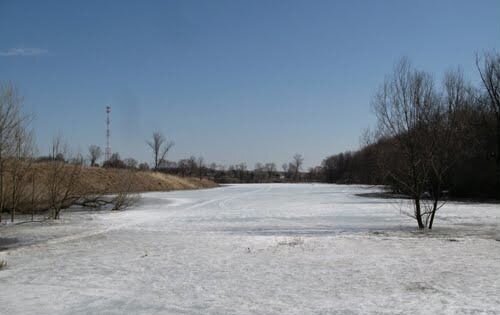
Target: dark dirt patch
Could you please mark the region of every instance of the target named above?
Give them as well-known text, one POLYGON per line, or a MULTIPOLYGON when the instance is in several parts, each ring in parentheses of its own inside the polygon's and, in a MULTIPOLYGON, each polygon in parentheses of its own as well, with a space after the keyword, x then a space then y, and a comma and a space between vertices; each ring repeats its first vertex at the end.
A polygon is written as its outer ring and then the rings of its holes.
POLYGON ((0 251, 3 251, 16 246, 19 242, 20 241, 16 238, 0 238, 0 251))

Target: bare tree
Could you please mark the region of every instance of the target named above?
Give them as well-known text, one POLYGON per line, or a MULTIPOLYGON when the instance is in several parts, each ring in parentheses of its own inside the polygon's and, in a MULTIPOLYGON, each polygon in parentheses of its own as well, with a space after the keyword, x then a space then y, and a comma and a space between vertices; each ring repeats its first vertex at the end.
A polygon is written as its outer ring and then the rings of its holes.
POLYGON ((26 202, 23 198, 27 198, 28 194, 27 190, 29 186, 29 177, 32 172, 32 166, 34 151, 34 145, 32 133, 27 130, 23 124, 19 124, 14 133, 14 151, 8 163, 8 169, 10 176, 10 204, 11 222, 13 222, 15 217, 16 212, 23 201, 26 202))
POLYGON ((426 164, 427 162, 430 168, 428 188, 428 192, 432 200, 432 204, 428 207, 431 215, 426 217, 425 225, 432 229, 436 212, 443 204, 441 201, 445 183, 452 169, 456 164, 459 159, 463 158, 466 148, 475 148, 474 140, 468 130, 470 124, 464 115, 467 115, 471 105, 475 103, 476 96, 475 90, 470 83, 465 82, 462 71, 459 69, 445 72, 443 83, 444 92, 439 102, 436 102, 431 110, 431 114, 427 122, 426 121, 429 137, 426 142, 428 151, 426 164))
POLYGON ((403 59, 395 68, 392 76, 387 78, 376 97, 373 104, 378 120, 378 138, 388 144, 380 154, 379 162, 386 177, 386 182, 395 190, 411 197, 413 211, 409 215, 416 219, 419 228, 432 228, 436 212, 443 204, 443 190, 452 169, 463 154, 466 147, 471 146, 471 139, 467 132, 468 125, 467 118, 469 107, 474 103, 475 95, 474 88, 464 80, 461 70, 449 71, 445 74, 442 93, 436 92, 431 75, 412 69, 408 60, 403 59))
POLYGON ((36 209, 36 207, 40 199, 40 194, 38 189, 37 191, 37 186, 36 186, 38 175, 37 177, 38 173, 37 168, 33 167, 31 168, 30 181, 31 190, 30 195, 30 203, 31 221, 34 221, 34 217, 36 209))
POLYGON ((184 177, 188 174, 189 170, 189 163, 188 159, 182 159, 178 161, 178 168, 181 176, 184 177))
POLYGON ((53 157, 48 166, 48 174, 46 180, 46 184, 48 192, 48 197, 49 207, 51 210, 51 217, 54 219, 59 219, 61 210, 70 206, 82 197, 80 183, 81 177, 80 179, 83 163, 83 158, 80 163, 66 164, 65 161, 56 157, 64 156, 68 154, 67 145, 64 144, 61 136, 57 136, 53 138, 51 149, 51 156, 53 157))
POLYGON ((304 159, 302 155, 300 154, 295 154, 293 157, 292 166, 293 164, 294 175, 294 179, 296 182, 299 178, 299 173, 302 168, 303 163, 304 159))
POLYGON ((120 153, 114 152, 116 153, 111 154, 110 158, 106 161, 103 163, 103 167, 106 168, 117 168, 122 169, 127 167, 125 163, 121 158, 119 154, 120 153))
POLYGON ((276 164, 272 162, 268 163, 267 162, 264 166, 265 171, 267 172, 268 176, 269 179, 273 179, 277 170, 276 164))
POLYGON ((481 59, 478 55, 476 58, 476 65, 489 98, 489 107, 496 119, 496 186, 497 197, 500 199, 500 53, 485 53, 481 59))
POLYGON ((201 155, 200 157, 198 157, 196 162, 197 164, 199 179, 202 180, 204 171, 205 169, 204 159, 201 155))
POLYGON ((167 154, 174 144, 172 141, 167 141, 164 135, 161 132, 157 131, 153 133, 151 141, 146 141, 148 145, 151 149, 153 154, 154 169, 157 170, 161 161, 165 159, 167 154))
POLYGON ((245 176, 245 173, 247 173, 247 167, 246 163, 242 162, 235 166, 236 168, 237 174, 238 172, 238 177, 240 181, 243 181, 245 176))
POLYGON ((132 169, 137 169, 138 165, 138 161, 133 158, 127 158, 122 162, 124 162, 127 168, 132 169))
POLYGON ((264 168, 264 164, 259 162, 257 162, 254 167, 253 175, 253 181, 256 182, 262 182, 264 179, 265 181, 266 173, 266 172, 264 168))
POLYGON ((195 156, 191 156, 188 160, 187 158, 186 164, 189 175, 190 176, 195 176, 197 168, 197 160, 195 156))
POLYGON ((122 210, 131 206, 140 200, 140 195, 134 191, 134 184, 137 180, 134 170, 127 169, 125 170, 117 170, 116 173, 118 176, 116 181, 112 188, 113 195, 108 195, 109 191, 101 190, 96 190, 90 186, 91 190, 85 190, 85 186, 81 184, 79 194, 72 204, 88 208, 99 209, 109 206, 109 210, 122 210))
POLYGON ((129 170, 122 174, 121 178, 121 182, 119 186, 119 192, 112 198, 111 203, 113 205, 112 210, 123 210, 132 206, 137 203, 140 199, 140 194, 134 192, 132 188, 133 188, 132 184, 134 183, 134 173, 129 170))
POLYGON ((402 59, 395 67, 392 77, 388 77, 374 99, 373 105, 378 121, 378 132, 380 138, 390 139, 393 143, 392 152, 382 157, 382 166, 390 184, 399 191, 411 197, 413 201, 413 211, 410 215, 416 219, 419 228, 423 229, 427 218, 432 212, 426 211, 422 204, 424 202, 423 197, 428 187, 428 181, 431 168, 428 162, 428 154, 432 152, 437 143, 429 132, 428 128, 435 109, 439 102, 435 92, 432 78, 426 73, 413 70, 407 59, 402 59), (393 157, 391 161, 387 159, 393 157))
POLYGON ((90 145, 88 149, 88 157, 90 161, 91 166, 96 166, 96 162, 100 159, 102 155, 102 151, 100 147, 96 145, 90 145))
POLYGON ((0 222, 1 220, 1 214, 5 208, 6 194, 5 176, 6 174, 6 164, 13 153, 15 146, 14 134, 25 119, 22 115, 22 98, 18 93, 16 87, 11 83, 4 83, 0 82, 0 222))
POLYGON ((282 165, 283 175, 285 179, 288 177, 289 169, 289 164, 287 163, 283 163, 282 165))

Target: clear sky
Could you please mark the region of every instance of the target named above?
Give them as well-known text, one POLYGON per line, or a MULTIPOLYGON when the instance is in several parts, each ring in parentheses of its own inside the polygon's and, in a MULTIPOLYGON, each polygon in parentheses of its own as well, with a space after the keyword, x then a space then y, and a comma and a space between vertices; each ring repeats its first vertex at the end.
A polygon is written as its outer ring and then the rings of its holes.
POLYGON ((328 155, 357 147, 363 129, 375 123, 369 100, 395 62, 402 56, 408 56, 415 66, 433 73, 438 81, 445 70, 460 65, 473 82, 477 81, 474 65, 475 52, 500 48, 500 0, 366 1, 237 1, 14 1, 0 0, 0 79, 13 81, 25 97, 25 107, 35 115, 34 123, 40 152, 46 154, 51 137, 60 131, 75 150, 85 151, 89 144, 105 145, 105 105, 112 105, 112 149, 125 157, 132 156, 140 160, 151 160, 144 141, 155 130, 160 130, 176 143, 169 159, 203 155, 206 161, 227 164, 245 162, 251 167, 257 162, 273 161, 280 165, 296 153, 304 154, 306 167, 318 164, 328 155))

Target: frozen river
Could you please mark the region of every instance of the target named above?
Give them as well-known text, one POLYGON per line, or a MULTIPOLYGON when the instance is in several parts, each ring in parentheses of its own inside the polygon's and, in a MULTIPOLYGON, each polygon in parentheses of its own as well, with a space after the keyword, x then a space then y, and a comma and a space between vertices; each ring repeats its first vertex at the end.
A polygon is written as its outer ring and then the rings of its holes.
POLYGON ((356 186, 309 184, 256 184, 227 186, 206 190, 144 194, 140 204, 129 210, 118 212, 64 212, 59 222, 53 222, 0 227, 0 236, 6 245, 0 253, 0 258, 7 261, 8 267, 0 272, 0 314, 367 314, 500 314, 500 205, 493 204, 447 203, 438 214, 433 232, 416 232, 414 221, 402 213, 405 201, 360 197, 356 194, 374 192, 378 189, 356 186))

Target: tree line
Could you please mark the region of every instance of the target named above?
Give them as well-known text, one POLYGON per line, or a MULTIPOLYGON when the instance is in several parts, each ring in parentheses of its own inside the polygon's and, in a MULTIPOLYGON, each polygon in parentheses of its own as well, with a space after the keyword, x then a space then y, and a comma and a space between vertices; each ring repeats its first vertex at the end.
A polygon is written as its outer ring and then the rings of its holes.
POLYGON ((188 176, 193 177, 206 178, 214 181, 218 183, 272 183, 295 182, 301 182, 306 180, 305 173, 302 172, 304 159, 301 154, 295 154, 289 163, 284 163, 279 169, 275 162, 268 162, 264 163, 260 162, 256 163, 253 169, 249 169, 246 163, 243 162, 227 166, 214 163, 206 163, 203 157, 198 157, 192 156, 185 159, 181 159, 176 162, 166 160, 160 161, 156 169, 158 171, 183 177, 188 176))
POLYGON ((413 68, 410 62, 404 58, 395 66, 392 74, 387 77, 372 100, 372 106, 377 118, 377 126, 366 145, 356 151, 340 153, 326 158, 322 163, 320 175, 325 182, 336 183, 384 184, 393 192, 408 196, 413 202, 408 212, 417 222, 419 228, 432 228, 436 212, 447 198, 500 198, 500 53, 488 53, 476 57, 476 65, 481 81, 481 86, 475 86, 466 80, 461 70, 451 70, 445 73, 443 81, 438 86, 430 73, 413 68))

